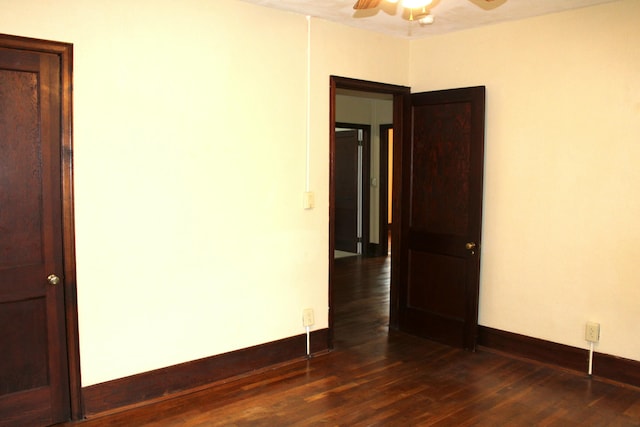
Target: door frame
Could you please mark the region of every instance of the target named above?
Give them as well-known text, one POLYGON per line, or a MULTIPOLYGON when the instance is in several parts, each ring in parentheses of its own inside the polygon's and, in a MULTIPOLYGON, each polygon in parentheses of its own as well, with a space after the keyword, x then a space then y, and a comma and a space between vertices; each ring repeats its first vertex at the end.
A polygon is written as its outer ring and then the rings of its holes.
POLYGON ((370 255, 368 250, 370 241, 370 190, 369 181, 370 177, 371 157, 370 146, 371 148, 371 125, 366 125, 343 122, 336 122, 335 133, 337 128, 346 128, 356 130, 361 130, 363 134, 362 157, 362 167, 360 179, 361 182, 359 190, 361 194, 360 206, 359 207, 361 218, 361 227, 359 239, 360 239, 360 251, 359 255, 366 256, 370 255))
POLYGON ((68 43, 16 36, 4 34, 0 34, 0 47, 5 48, 52 54, 57 55, 60 60, 61 82, 61 133, 60 137, 61 145, 61 172, 63 263, 64 269, 64 311, 66 327, 66 352, 69 376, 69 396, 71 420, 79 420, 83 417, 82 403, 78 322, 75 247, 75 231, 73 185, 72 105, 73 45, 68 43))
MULTIPOLYGON (((334 237, 335 211, 335 135, 334 131, 336 126, 336 89, 343 89, 374 93, 389 94, 393 96, 393 122, 395 126, 394 141, 402 141, 405 123, 410 106, 410 87, 408 87, 330 75, 330 116, 329 191, 329 275, 328 348, 333 349, 334 333, 334 311, 333 270, 335 241, 334 237)), ((394 143, 393 148, 393 170, 392 213, 394 220, 392 224, 392 265, 390 285, 390 329, 398 329, 399 279, 400 268, 394 267, 401 261, 393 255, 398 252, 403 242, 403 238, 400 234, 401 227, 400 212, 402 164, 402 143, 394 143)))
MULTIPOLYGON (((388 252, 388 236, 389 228, 388 215, 389 199, 388 195, 389 189, 389 142, 388 131, 394 129, 393 124, 379 124, 380 146, 380 152, 379 156, 380 162, 379 185, 380 196, 379 197, 379 243, 377 256, 387 256, 388 252)), ((391 172, 393 173, 393 167, 391 172)))

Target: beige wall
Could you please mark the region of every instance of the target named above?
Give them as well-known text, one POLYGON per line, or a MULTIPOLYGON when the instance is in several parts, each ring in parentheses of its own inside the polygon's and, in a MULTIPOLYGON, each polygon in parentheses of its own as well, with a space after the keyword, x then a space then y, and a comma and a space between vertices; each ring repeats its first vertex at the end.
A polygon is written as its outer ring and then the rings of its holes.
POLYGON ((584 348, 584 327, 586 320, 601 322, 601 341, 595 350, 640 361, 640 167, 640 5, 637 0, 625 0, 565 13, 499 25, 412 42, 410 87, 415 91, 478 85, 487 86, 487 114, 483 241, 480 308, 480 324, 584 348))
POLYGON ((0 0, 0 28, 5 33, 74 43, 74 109, 77 263, 82 380, 83 386, 304 333, 300 317, 306 306, 315 309, 315 329, 327 327, 329 86, 329 73, 403 84, 408 80, 408 42, 312 20, 311 126, 309 173, 310 189, 316 193, 316 209, 304 211, 302 202, 306 184, 306 70, 307 22, 304 16, 276 11, 231 0, 135 0, 64 0, 53 2, 41 0, 0 0), (380 56, 403 59, 380 63, 380 56))
POLYGON ((309 188, 316 193, 316 209, 302 210, 306 178, 306 18, 230 0, 81 1, 0 0, 0 28, 5 33, 74 43, 74 121, 77 261, 81 357, 83 386, 303 333, 300 314, 305 307, 315 308, 316 328, 327 327, 329 74, 415 87, 420 90, 486 83, 488 104, 486 199, 480 323, 573 345, 582 345, 583 322, 589 319, 603 323, 601 351, 640 360, 636 329, 639 317, 638 216, 638 92, 638 30, 632 18, 640 14, 636 0, 416 42, 396 39, 312 19, 309 188))

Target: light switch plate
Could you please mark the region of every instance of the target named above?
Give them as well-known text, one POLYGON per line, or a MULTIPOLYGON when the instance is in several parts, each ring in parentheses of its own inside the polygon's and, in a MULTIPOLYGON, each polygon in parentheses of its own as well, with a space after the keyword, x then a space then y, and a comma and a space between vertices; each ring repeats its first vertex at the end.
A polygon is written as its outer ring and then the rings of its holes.
POLYGON ((315 197, 313 192, 306 192, 304 193, 303 202, 303 208, 306 209, 313 209, 315 206, 315 197))

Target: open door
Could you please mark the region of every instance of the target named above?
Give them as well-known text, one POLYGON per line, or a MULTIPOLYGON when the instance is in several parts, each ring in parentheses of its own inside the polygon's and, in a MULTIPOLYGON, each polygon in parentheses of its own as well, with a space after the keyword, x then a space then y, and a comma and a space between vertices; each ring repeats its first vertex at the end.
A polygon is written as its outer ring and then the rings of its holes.
POLYGON ((411 94, 411 106, 404 123, 411 127, 405 134, 402 162, 402 243, 398 257, 400 270, 399 309, 399 326, 401 330, 457 347, 473 350, 476 344, 481 236, 484 142, 485 87, 473 87, 415 94, 411 94))
MULTIPOLYGON (((390 329, 398 329, 454 346, 474 350, 477 336, 484 150, 485 87, 476 87, 412 94, 408 87, 330 76, 330 127, 335 130, 335 97, 337 88, 393 95, 393 120, 394 126, 392 200, 393 220, 392 224, 390 304, 390 329)), ((335 196, 335 135, 331 136, 330 147, 330 228, 329 257, 333 260, 336 203, 335 196)), ((329 262, 329 347, 332 348, 333 326, 333 263, 329 262)))
POLYGON ((359 155, 357 130, 336 131, 336 185, 335 198, 336 202, 335 241, 335 250, 358 253, 358 246, 359 180, 359 155))

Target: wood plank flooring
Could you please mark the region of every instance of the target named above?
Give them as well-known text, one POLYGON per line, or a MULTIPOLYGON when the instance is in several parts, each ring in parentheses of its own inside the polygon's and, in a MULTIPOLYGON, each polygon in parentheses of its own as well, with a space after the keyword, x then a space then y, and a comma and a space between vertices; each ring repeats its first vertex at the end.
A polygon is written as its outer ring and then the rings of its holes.
POLYGON ((83 427, 108 426, 368 426, 640 426, 640 389, 590 379, 583 375, 521 360, 482 350, 470 353, 397 332, 388 333, 389 258, 364 259, 353 257, 336 260, 335 275, 335 350, 330 353, 272 368, 181 396, 65 426, 83 427))

